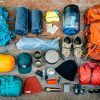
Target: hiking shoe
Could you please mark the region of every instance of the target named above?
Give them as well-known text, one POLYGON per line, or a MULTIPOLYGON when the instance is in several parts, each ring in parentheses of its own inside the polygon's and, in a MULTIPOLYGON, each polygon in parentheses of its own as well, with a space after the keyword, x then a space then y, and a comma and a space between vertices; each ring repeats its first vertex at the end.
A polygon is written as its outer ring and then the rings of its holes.
POLYGON ((83 52, 82 49, 82 44, 83 46, 82 39, 81 38, 77 36, 78 37, 74 38, 73 43, 74 52, 74 56, 77 58, 81 58, 83 52))
POLYGON ((64 57, 68 57, 70 55, 70 51, 72 43, 71 39, 69 38, 71 37, 66 36, 63 41, 62 46, 62 53, 64 57))

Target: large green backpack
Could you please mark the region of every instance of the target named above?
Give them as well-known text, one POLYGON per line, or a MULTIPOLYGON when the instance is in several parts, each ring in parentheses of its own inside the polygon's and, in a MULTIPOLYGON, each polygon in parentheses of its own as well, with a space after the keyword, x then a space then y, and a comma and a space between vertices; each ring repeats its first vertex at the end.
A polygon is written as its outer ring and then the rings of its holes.
POLYGON ((11 39, 11 34, 9 28, 9 26, 7 22, 8 16, 8 12, 4 7, 0 7, 0 46, 5 46, 8 42, 9 44, 9 42, 11 39))
POLYGON ((20 78, 16 76, 12 76, 14 75, 10 76, 0 76, 0 96, 20 96, 22 92, 22 87, 23 89, 22 85, 22 82, 20 78))

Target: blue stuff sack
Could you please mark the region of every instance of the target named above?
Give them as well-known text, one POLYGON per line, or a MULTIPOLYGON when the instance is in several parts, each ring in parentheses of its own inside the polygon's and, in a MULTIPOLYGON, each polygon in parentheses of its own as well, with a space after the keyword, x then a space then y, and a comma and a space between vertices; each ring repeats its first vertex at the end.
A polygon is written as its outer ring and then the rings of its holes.
POLYGON ((4 7, 0 7, 0 46, 3 46, 7 44, 8 42, 9 44, 10 38, 11 40, 10 33, 9 27, 7 23, 8 16, 8 12, 4 7))
POLYGON ((22 92, 22 83, 21 79, 15 76, 0 76, 0 96, 20 96, 22 92))
POLYGON ((25 6, 21 5, 17 7, 16 11, 16 15, 15 28, 15 33, 21 36, 23 36, 27 34, 28 33, 28 29, 29 25, 28 27, 29 20, 28 22, 29 18, 29 11, 25 6))
POLYGON ((63 11, 63 16, 62 14, 63 18, 62 27, 63 32, 67 35, 73 35, 77 34, 80 30, 80 12, 78 6, 74 5, 68 5, 70 6, 66 6, 63 11))
POLYGON ((41 33, 42 33, 43 29, 43 16, 42 11, 38 10, 32 10, 31 15, 31 31, 32 33, 37 35, 41 33))

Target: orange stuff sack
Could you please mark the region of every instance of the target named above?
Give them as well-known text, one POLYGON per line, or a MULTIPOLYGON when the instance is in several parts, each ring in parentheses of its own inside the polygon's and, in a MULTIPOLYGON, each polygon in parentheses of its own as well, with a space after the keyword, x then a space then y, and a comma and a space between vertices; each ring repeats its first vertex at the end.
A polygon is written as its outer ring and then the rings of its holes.
POLYGON ((0 54, 0 72, 8 72, 12 70, 13 70, 13 69, 15 65, 15 60, 13 56, 5 54, 0 54))
POLYGON ((86 13, 84 18, 87 20, 85 20, 86 22, 85 23, 86 27, 84 33, 85 33, 85 37, 87 37, 88 41, 87 45, 88 53, 86 57, 86 59, 88 55, 89 56, 94 60, 100 60, 100 5, 96 5, 92 7, 86 12, 88 13, 86 13))

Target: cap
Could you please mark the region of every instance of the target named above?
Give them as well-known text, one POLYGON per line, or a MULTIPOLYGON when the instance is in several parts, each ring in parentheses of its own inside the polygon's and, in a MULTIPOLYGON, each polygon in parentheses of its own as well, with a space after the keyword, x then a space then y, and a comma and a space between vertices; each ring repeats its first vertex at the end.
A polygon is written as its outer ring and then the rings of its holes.
POLYGON ((23 53, 19 54, 19 56, 17 58, 18 69, 21 74, 26 74, 31 72, 32 68, 32 58, 30 54, 26 53, 23 53))

